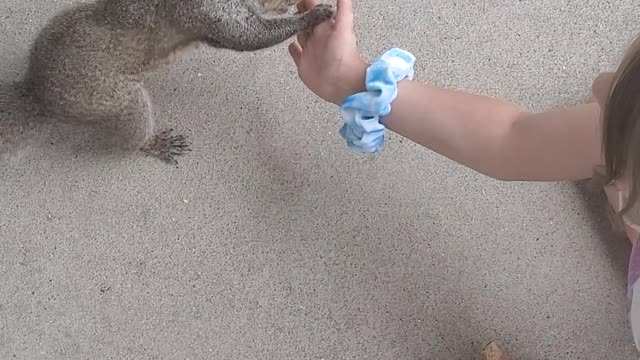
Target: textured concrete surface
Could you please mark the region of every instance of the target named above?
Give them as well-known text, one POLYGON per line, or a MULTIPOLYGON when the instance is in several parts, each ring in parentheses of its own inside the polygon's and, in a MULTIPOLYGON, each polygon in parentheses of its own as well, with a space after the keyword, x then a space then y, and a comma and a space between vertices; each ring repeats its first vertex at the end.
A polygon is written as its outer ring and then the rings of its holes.
MULTIPOLYGON (((483 343, 495 337, 520 359, 637 359, 628 326, 625 282, 627 245, 608 231, 596 196, 589 196, 574 184, 501 183, 484 177, 391 134, 384 153, 367 157, 348 151, 337 134, 340 123, 336 109, 317 100, 298 81, 284 46, 250 54, 201 49, 154 77, 149 84, 160 127, 172 126, 191 135, 195 150, 175 169, 148 158, 120 159, 79 154, 66 144, 70 134, 49 140, 27 153, 22 164, 0 169, 0 359, 476 359, 483 343)), ((357 21, 363 53, 372 58, 391 45, 409 49, 418 56, 417 77, 449 86, 505 97, 537 110, 583 100, 595 73, 610 69, 637 30, 640 11, 633 0, 461 0, 357 1, 357 21)), ((23 72, 26 47, 43 21, 59 8, 74 1, 10 0, 0 3, 0 74, 4 80, 14 79, 23 72)))

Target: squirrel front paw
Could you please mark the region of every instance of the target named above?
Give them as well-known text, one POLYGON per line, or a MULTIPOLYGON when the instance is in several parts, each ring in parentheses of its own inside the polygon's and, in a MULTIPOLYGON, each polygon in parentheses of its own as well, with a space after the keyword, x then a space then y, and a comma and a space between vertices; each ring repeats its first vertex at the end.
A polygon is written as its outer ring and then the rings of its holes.
POLYGON ((304 14, 309 20, 310 26, 315 26, 325 21, 334 17, 335 15, 335 9, 332 5, 326 4, 319 4, 304 14))

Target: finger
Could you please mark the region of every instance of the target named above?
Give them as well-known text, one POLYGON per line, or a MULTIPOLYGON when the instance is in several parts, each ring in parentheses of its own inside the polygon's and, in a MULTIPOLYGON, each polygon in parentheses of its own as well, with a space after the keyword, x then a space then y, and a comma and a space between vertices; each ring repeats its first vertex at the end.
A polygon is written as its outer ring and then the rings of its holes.
POLYGON ((293 60, 297 67, 298 65, 299 67, 299 62, 302 55, 302 51, 303 51, 299 44, 297 42, 293 42, 288 46, 289 53, 293 60))
POLYGON ((342 30, 352 30, 354 17, 353 10, 353 0, 337 0, 337 8, 335 21, 336 23, 336 27, 342 30))
POLYGON ((298 13, 304 13, 304 12, 313 8, 318 4, 319 0, 301 0, 296 4, 297 10, 298 8, 298 13))
POLYGON ((298 43, 303 50, 307 47, 307 44, 313 43, 317 37, 318 38, 323 39, 334 30, 332 28, 333 20, 330 19, 321 24, 317 25, 312 29, 297 34, 296 39, 298 43))

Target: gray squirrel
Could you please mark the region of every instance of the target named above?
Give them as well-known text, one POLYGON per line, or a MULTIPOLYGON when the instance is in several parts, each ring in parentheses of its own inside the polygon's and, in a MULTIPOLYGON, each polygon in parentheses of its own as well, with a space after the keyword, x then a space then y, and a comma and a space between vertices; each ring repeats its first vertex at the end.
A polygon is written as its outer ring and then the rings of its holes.
POLYGON ((95 2, 77 5, 54 16, 40 32, 31 48, 27 71, 23 79, 14 83, 0 83, 0 155, 9 153, 22 139, 26 139, 44 123, 54 124, 61 122, 85 125, 97 129, 110 148, 129 152, 140 151, 171 164, 177 164, 175 157, 190 151, 186 136, 176 135, 170 129, 157 132, 154 128, 151 102, 143 84, 146 75, 168 61, 177 52, 199 44, 216 48, 240 51, 255 51, 274 46, 301 32, 309 31, 316 25, 334 16, 332 5, 321 4, 303 13, 285 14, 296 1, 288 0, 99 0, 95 2))

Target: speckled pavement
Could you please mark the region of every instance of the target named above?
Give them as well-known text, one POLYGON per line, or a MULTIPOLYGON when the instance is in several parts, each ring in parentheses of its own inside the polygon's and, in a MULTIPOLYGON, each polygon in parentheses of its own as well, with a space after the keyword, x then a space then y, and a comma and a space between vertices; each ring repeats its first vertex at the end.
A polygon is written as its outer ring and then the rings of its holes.
MULTIPOLYGON (((349 151, 336 132, 341 124, 337 109, 318 100, 302 86, 284 45, 245 54, 201 48, 153 76, 147 87, 154 101, 158 127, 172 127, 190 137, 194 148, 175 169, 151 158, 102 156, 77 151, 78 136, 63 131, 25 153, 22 162, 0 169, 0 359, 388 359, 392 360, 477 359, 482 346, 494 338, 516 359, 637 359, 627 319, 626 276, 627 243, 609 231, 600 207, 602 199, 571 183, 504 183, 489 179, 392 134, 379 155, 362 155, 349 151)), ((392 46, 407 49, 417 55, 416 80, 507 98, 535 110, 583 101, 596 73, 613 69, 622 52, 640 27, 640 9, 633 0, 544 0, 428 1, 356 1, 356 20, 362 52, 371 59, 392 46)), ((8 82, 23 73, 28 43, 46 19, 71 1, 8 0, 0 3, 0 78, 8 82)))

